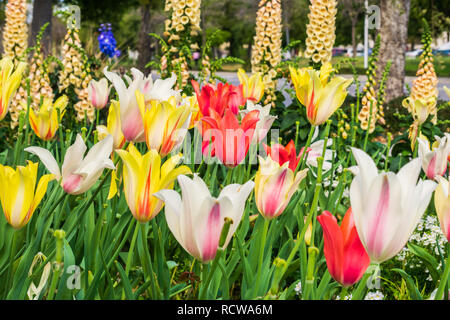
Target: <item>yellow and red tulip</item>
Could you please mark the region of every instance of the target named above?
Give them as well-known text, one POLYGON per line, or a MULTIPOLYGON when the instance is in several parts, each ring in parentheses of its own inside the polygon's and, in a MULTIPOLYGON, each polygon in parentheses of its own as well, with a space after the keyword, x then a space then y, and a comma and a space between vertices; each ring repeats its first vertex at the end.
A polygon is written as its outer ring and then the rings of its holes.
POLYGON ((181 155, 173 156, 168 159, 161 166, 161 158, 157 151, 152 149, 142 156, 131 143, 127 150, 116 150, 117 154, 121 157, 124 165, 123 172, 123 177, 125 197, 129 208, 133 215, 139 222, 143 223, 147 222, 156 216, 161 210, 164 203, 153 194, 163 189, 173 189, 174 182, 178 175, 191 173, 190 169, 186 166, 175 167, 181 159, 181 155))
POLYGON ((10 57, 5 57, 0 60, 0 120, 3 120, 7 113, 11 100, 19 86, 21 82, 23 73, 27 65, 21 61, 13 72, 14 65, 10 57))
POLYGON ((293 171, 288 167, 289 163, 287 162, 281 165, 270 157, 265 158, 259 157, 260 165, 255 177, 255 199, 257 207, 262 216, 269 220, 280 215, 284 210, 288 204, 291 198, 297 189, 301 181, 306 177, 308 169, 301 170, 295 176, 293 171))
POLYGON ((203 154, 207 156, 211 145, 212 149, 211 155, 217 157, 222 163, 228 167, 234 167, 241 163, 245 158, 254 135, 257 122, 259 121, 259 110, 254 110, 249 112, 245 115, 240 124, 238 119, 229 108, 222 117, 212 110, 213 117, 202 117, 203 125, 202 131, 203 139, 203 154))
POLYGON ((317 219, 322 226, 324 238, 324 253, 326 260, 327 266, 331 276, 338 282, 345 287, 351 286, 360 280, 370 263, 370 259, 359 238, 358 233, 353 218, 352 209, 349 208, 344 217, 341 226, 338 225, 335 217, 329 211, 324 211, 317 219))
POLYGON ((240 222, 244 213, 245 203, 254 186, 254 181, 249 181, 243 185, 237 184, 232 184, 223 188, 218 198, 212 197, 210 192, 204 181, 195 174, 192 180, 182 174, 177 179, 181 188, 182 197, 176 192, 172 190, 161 190, 154 195, 166 203, 165 215, 169 228, 178 242, 181 244, 184 249, 197 259, 205 263, 214 259, 216 255, 225 218, 230 218, 232 222, 223 246, 224 248, 228 245, 240 222))
POLYGON ((4 214, 9 224, 16 229, 20 229, 28 223, 47 190, 48 183, 54 178, 52 174, 43 175, 40 179, 36 188, 38 164, 29 161, 27 166, 18 166, 15 171, 12 167, 0 165, 0 198, 4 214))
POLYGON ((330 65, 324 64, 320 71, 305 68, 297 70, 290 67, 290 72, 292 80, 298 100, 306 107, 307 117, 309 121, 312 125, 320 125, 330 118, 333 113, 342 105, 347 95, 347 87, 352 83, 352 79, 346 79, 342 77, 334 77, 329 81, 330 69, 330 65))
POLYGON ((243 96, 245 100, 249 99, 255 103, 259 102, 262 98, 264 94, 264 85, 261 73, 256 73, 248 77, 243 69, 239 69, 237 74, 240 82, 243 88, 243 96))
POLYGON ((30 125, 32 129, 39 138, 45 141, 52 140, 59 126, 60 119, 58 119, 58 109, 59 113, 61 119, 65 113, 65 109, 68 103, 68 98, 64 95, 57 99, 52 106, 52 100, 48 98, 45 98, 38 112, 36 112, 30 107, 29 113, 29 117, 30 125))
POLYGON ((439 184, 435 192, 434 198, 434 202, 438 218, 439 218, 441 228, 443 233, 450 243, 450 181, 440 176, 438 178, 439 184))
POLYGON ((109 135, 113 135, 113 149, 121 149, 125 143, 125 138, 122 132, 121 126, 120 111, 120 104, 118 101, 112 100, 109 110, 107 121, 107 126, 101 125, 97 126, 98 137, 101 141, 109 135))
POLYGON ((160 102, 155 100, 150 100, 150 107, 146 110, 144 96, 141 92, 136 91, 136 97, 142 116, 144 123, 145 138, 148 148, 157 150, 162 157, 177 149, 182 143, 187 132, 190 122, 191 108, 188 104, 177 106, 176 98, 172 97, 167 101, 160 102))

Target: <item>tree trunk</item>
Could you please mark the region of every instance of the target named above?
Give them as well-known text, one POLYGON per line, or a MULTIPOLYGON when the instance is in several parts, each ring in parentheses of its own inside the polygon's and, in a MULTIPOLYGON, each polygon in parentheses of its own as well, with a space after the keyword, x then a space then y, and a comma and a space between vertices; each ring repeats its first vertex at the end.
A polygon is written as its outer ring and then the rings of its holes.
POLYGON ((141 23, 138 36, 138 50, 139 54, 137 63, 138 69, 147 74, 152 70, 148 67, 145 67, 151 59, 151 38, 148 34, 151 32, 150 19, 150 6, 147 2, 147 4, 141 4, 140 9, 141 17, 141 23))
POLYGON ((389 77, 386 88, 386 102, 390 101, 395 98, 404 96, 405 64, 405 53, 407 41, 407 32, 410 7, 410 0, 380 0, 381 18, 381 37, 379 66, 379 70, 383 70, 388 60, 392 61, 389 77))
POLYGON ((33 7, 33 14, 31 28, 31 36, 29 39, 29 45, 34 46, 36 41, 36 37, 40 30, 43 25, 48 22, 49 24, 46 29, 43 35, 41 43, 44 54, 49 54, 51 47, 51 30, 52 26, 51 22, 52 18, 52 0, 34 0, 33 7))

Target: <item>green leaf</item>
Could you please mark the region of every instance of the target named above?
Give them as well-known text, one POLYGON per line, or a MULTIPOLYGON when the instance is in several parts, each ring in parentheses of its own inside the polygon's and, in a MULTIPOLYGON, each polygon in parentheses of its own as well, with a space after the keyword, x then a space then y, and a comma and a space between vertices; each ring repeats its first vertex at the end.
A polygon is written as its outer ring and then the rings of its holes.
POLYGON ((411 276, 404 271, 404 270, 396 268, 395 268, 391 270, 397 272, 398 272, 406 282, 407 288, 410 295, 411 299, 416 300, 423 300, 423 299, 411 276))

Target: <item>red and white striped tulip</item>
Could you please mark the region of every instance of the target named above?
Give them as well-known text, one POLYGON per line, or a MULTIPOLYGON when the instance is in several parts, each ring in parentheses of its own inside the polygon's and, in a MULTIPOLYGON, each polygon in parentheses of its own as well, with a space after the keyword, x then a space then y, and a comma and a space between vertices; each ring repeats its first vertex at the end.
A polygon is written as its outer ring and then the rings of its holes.
POLYGON ((389 172, 379 174, 376 165, 370 156, 360 149, 352 148, 353 154, 358 165, 358 170, 350 188, 350 199, 356 227, 361 240, 373 263, 381 263, 395 256, 405 245, 418 223, 429 203, 433 192, 436 187, 436 183, 430 180, 418 181, 420 170, 420 160, 416 158, 407 164, 396 174, 389 172))
POLYGON ((258 210, 265 219, 272 219, 282 214, 299 185, 302 180, 306 177, 308 169, 300 170, 294 177, 294 171, 289 168, 289 161, 281 165, 270 157, 265 158, 259 157, 260 165, 259 169, 255 177, 255 199, 258 210))
POLYGON ((445 136, 442 138, 435 136, 436 140, 431 149, 428 140, 420 138, 418 138, 419 148, 418 152, 420 160, 421 160, 423 169, 429 179, 435 179, 439 176, 444 175, 447 169, 448 156, 450 155, 450 134, 446 133, 445 132, 445 136))
POLYGON ((113 138, 110 134, 103 140, 94 145, 89 151, 85 157, 84 156, 87 149, 82 137, 78 134, 75 143, 67 149, 61 171, 57 162, 51 153, 46 149, 39 147, 29 147, 24 150, 38 156, 49 172, 55 175, 55 177, 60 183, 65 192, 70 194, 77 195, 84 193, 92 187, 99 178, 105 168, 116 169, 110 158, 113 148, 113 138))
POLYGON ((442 177, 438 177, 439 184, 435 192, 434 198, 434 202, 436 210, 440 223, 441 228, 448 241, 450 242, 450 181, 442 177))
POLYGON ((153 195, 157 197, 165 202, 165 215, 169 228, 177 240, 187 252, 197 259, 205 263, 214 259, 216 255, 225 218, 229 217, 232 221, 228 234, 223 247, 227 246, 238 226, 242 218, 246 201, 254 186, 254 181, 249 181, 242 185, 238 184, 231 184, 223 188, 218 198, 212 197, 208 188, 204 181, 195 174, 192 180, 184 175, 179 175, 178 180, 181 189, 182 197, 176 192, 172 190, 161 190, 153 195))
POLYGON ((108 103, 109 95, 111 87, 109 85, 108 87, 108 82, 106 78, 102 78, 101 80, 97 81, 93 79, 89 84, 88 89, 88 95, 92 105, 97 109, 101 109, 105 107, 108 103))

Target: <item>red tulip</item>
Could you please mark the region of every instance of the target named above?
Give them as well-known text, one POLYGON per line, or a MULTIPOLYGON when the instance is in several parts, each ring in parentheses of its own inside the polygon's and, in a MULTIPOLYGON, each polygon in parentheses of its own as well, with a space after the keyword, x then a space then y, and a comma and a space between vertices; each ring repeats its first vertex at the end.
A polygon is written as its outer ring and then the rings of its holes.
POLYGON ((268 156, 270 156, 273 160, 278 162, 281 167, 284 163, 289 162, 289 167, 294 173, 296 169, 299 162, 304 149, 303 147, 298 156, 297 157, 295 145, 292 139, 285 147, 280 144, 276 144, 271 147, 264 144, 264 148, 268 156))
POLYGON ((226 109, 223 117, 213 111, 211 117, 202 117, 203 125, 202 131, 203 139, 203 150, 207 152, 209 148, 209 141, 214 149, 213 155, 217 156, 222 163, 229 167, 235 167, 243 161, 247 153, 254 134, 256 125, 259 120, 259 111, 255 110, 246 114, 240 124, 236 116, 230 109, 226 109))
POLYGON ((334 279, 345 287, 350 286, 359 281, 370 264, 370 259, 360 240, 355 226, 351 206, 346 213, 340 227, 338 226, 336 218, 329 212, 325 211, 317 218, 323 229, 324 241, 324 253, 328 269, 331 275, 334 279))
POLYGON ((241 106, 245 105, 246 101, 243 95, 243 89, 242 85, 238 86, 220 83, 216 86, 209 84, 205 84, 200 90, 199 84, 193 79, 191 83, 195 91, 201 113, 204 116, 210 117, 212 109, 222 117, 224 114, 226 109, 231 109, 234 114, 237 115, 241 106))

